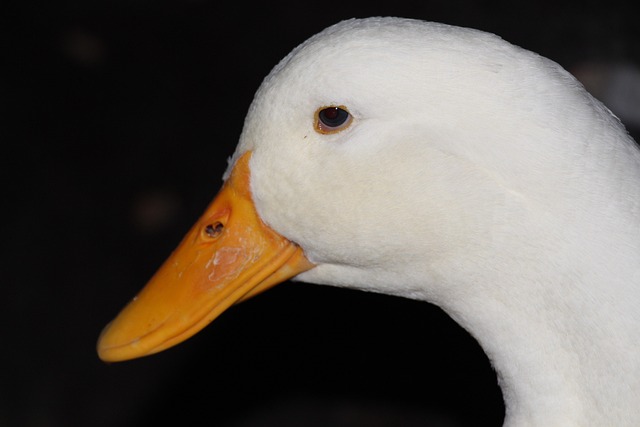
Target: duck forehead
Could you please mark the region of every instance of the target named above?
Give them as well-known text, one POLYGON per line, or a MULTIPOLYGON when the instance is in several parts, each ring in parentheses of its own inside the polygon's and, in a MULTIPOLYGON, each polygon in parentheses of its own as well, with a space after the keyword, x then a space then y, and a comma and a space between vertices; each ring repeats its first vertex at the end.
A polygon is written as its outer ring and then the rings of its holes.
POLYGON ((281 123, 293 118, 294 111, 308 116, 324 105, 341 105, 360 110, 362 114, 369 117, 397 112, 420 110, 437 113, 447 106, 459 109, 461 105, 470 104, 475 95, 487 103, 486 90, 495 96, 505 79, 505 64, 521 51, 494 36, 480 32, 438 24, 389 19, 378 21, 374 20, 348 21, 334 26, 305 42, 279 63, 264 81, 257 94, 251 109, 258 114, 249 114, 248 123, 253 121, 252 116, 269 117, 281 123))
POLYGON ((435 23, 393 18, 343 21, 314 36, 296 48, 276 66, 269 77, 274 77, 288 69, 297 74, 326 69, 327 65, 335 71, 346 72, 353 70, 358 74, 362 71, 371 72, 403 69, 422 66, 422 71, 428 73, 430 69, 435 74, 458 65, 470 65, 474 63, 491 65, 501 57, 512 54, 514 47, 495 35, 476 30, 435 23))

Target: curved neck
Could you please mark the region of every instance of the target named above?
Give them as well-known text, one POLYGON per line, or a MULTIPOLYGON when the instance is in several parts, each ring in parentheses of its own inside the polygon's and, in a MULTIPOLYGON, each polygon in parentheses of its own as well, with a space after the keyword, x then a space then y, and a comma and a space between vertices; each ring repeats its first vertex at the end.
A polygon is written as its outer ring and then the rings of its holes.
POLYGON ((640 426, 640 359, 637 346, 640 341, 640 319, 637 292, 624 292, 630 284, 611 278, 606 278, 594 268, 583 270, 579 276, 573 271, 558 271, 550 275, 551 264, 530 265, 528 269, 516 260, 504 262, 502 272, 481 280, 476 276, 473 283, 466 283, 467 294, 464 298, 452 299, 442 304, 443 309, 477 339, 487 354, 497 373, 506 406, 505 426, 640 426), (509 282, 508 271, 518 271, 518 287, 509 282))

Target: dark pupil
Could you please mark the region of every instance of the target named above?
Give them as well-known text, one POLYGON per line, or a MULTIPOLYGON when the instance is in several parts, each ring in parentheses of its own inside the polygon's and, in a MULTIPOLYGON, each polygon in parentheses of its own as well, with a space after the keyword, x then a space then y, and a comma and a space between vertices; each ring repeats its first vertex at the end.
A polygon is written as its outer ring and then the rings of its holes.
POLYGON ((323 124, 331 127, 335 127, 339 126, 345 122, 348 117, 348 112, 338 107, 329 107, 331 108, 326 108, 320 111, 319 118, 323 124))

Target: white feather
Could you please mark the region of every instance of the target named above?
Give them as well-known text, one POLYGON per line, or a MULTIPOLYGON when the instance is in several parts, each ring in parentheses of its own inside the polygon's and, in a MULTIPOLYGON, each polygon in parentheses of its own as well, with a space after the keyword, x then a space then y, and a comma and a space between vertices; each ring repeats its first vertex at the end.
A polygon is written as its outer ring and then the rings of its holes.
POLYGON ((478 340, 495 366, 506 403, 506 426, 640 426, 640 162, 640 152, 617 119, 558 64, 481 31, 390 17, 344 21, 311 38, 293 51, 266 78, 252 103, 234 159, 251 149, 252 193, 261 218, 278 232, 300 245, 317 267, 298 276, 299 280, 361 289, 426 300, 439 305, 478 340), (326 136, 314 131, 314 114, 321 106, 345 105, 355 119, 347 130, 326 136))

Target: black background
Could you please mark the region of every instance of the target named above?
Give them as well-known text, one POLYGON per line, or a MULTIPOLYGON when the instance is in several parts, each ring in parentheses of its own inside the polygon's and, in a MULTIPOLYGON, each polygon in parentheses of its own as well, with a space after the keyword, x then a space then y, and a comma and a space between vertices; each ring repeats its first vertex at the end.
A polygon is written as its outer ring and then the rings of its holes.
POLYGON ((1 322, 0 426, 150 426, 162 423, 195 426, 345 426, 500 425, 503 417, 502 399, 489 363, 476 343, 435 306, 404 299, 291 282, 233 308, 192 339, 162 354, 129 362, 108 365, 96 358, 95 343, 100 330, 149 278, 215 194, 242 127, 244 115, 261 80, 284 55, 309 36, 344 18, 380 15, 405 16, 483 29, 544 55, 577 72, 584 63, 640 63, 639 24, 631 1, 585 2, 409 1, 352 3, 328 2, 261 2, 256 4, 204 1, 166 2, 107 0, 52 2, 42 5, 27 2, 3 12, 3 70, 0 89, 3 201, 0 318, 1 322))

